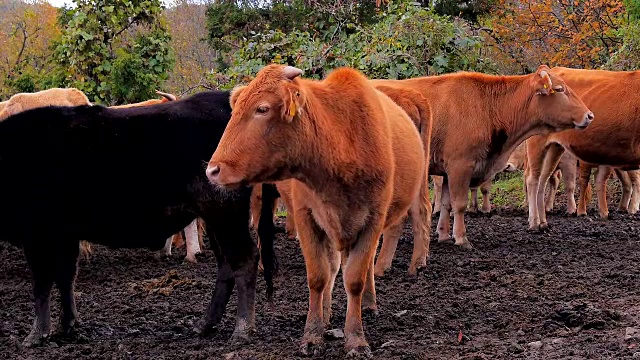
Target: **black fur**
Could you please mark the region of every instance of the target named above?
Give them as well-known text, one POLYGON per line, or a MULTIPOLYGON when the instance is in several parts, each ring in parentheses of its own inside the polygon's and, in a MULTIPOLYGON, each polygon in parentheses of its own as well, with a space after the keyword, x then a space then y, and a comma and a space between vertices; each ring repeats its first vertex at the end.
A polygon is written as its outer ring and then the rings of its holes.
MULTIPOLYGON (((229 92, 210 91, 201 93, 176 101, 145 107, 111 109, 100 106, 52 107, 34 109, 13 116, 0 123, 0 239, 22 245, 33 275, 36 321, 26 344, 36 344, 49 333, 49 294, 54 281, 61 292, 63 331, 73 331, 76 315, 73 293, 79 239, 115 247, 160 249, 168 237, 182 229, 198 216, 204 218, 218 264, 218 277, 211 303, 204 317, 197 325, 197 331, 206 331, 220 322, 233 288, 237 285, 239 302, 235 335, 244 337, 253 324, 258 252, 249 230, 249 208, 251 188, 245 187, 232 191, 222 190, 211 185, 205 175, 206 164, 215 150, 230 118, 229 92)), ((264 272, 271 290, 272 274, 264 272)))

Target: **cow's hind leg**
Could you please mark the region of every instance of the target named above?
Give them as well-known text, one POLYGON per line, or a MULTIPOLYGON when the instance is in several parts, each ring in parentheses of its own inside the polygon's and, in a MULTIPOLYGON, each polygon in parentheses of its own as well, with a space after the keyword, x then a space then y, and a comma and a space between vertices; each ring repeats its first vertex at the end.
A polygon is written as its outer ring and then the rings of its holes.
POLYGON ((449 188, 448 179, 444 178, 441 185, 441 210, 439 215, 439 219, 437 227, 438 237, 438 242, 448 241, 451 237, 450 232, 450 217, 451 205, 449 188))
POLYGON ((640 170, 631 170, 626 172, 631 180, 632 188, 632 192, 629 209, 629 214, 633 214, 637 213, 640 209, 640 170))
POLYGON ((60 321, 62 333, 67 336, 73 334, 76 325, 79 325, 75 301, 74 290, 75 279, 77 272, 77 268, 79 249, 76 243, 72 241, 67 243, 62 243, 57 249, 55 272, 55 282, 60 292, 61 306, 61 314, 60 321))
POLYGON ((30 333, 23 342, 23 346, 28 347, 36 346, 41 344, 49 337, 51 328, 50 307, 50 301, 51 291, 55 278, 55 260, 52 256, 53 251, 40 244, 34 244, 30 241, 23 244, 26 259, 32 274, 35 318, 30 333))
POLYGON ((536 201, 535 205, 538 212, 539 224, 539 230, 544 230, 548 228, 545 205, 545 195, 546 185, 557 167, 561 157, 564 152, 564 148, 561 146, 556 144, 552 144, 548 146, 541 169, 535 200, 536 201))
POLYGON ((389 227, 384 231, 382 245, 376 262, 374 266, 374 270, 375 276, 383 276, 385 271, 390 268, 397 248, 398 242, 403 230, 403 221, 397 224, 389 227))
POLYGON ((622 185, 622 194, 619 205, 617 211, 620 212, 629 212, 629 206, 631 198, 632 192, 633 192, 631 179, 627 173, 627 172, 622 170, 618 168, 613 168, 616 174, 622 185))
POLYGON ((186 253, 185 261, 192 263, 198 263, 195 255, 201 252, 199 240, 198 223, 198 218, 196 218, 184 229, 185 233, 186 253))
MULTIPOLYGON (((467 203, 467 195, 469 191, 469 184, 471 180, 471 175, 472 165, 468 166, 460 166, 450 173, 447 180, 451 206, 453 207, 454 213, 453 235, 455 240, 455 244, 466 249, 472 249, 466 233, 466 229, 464 221, 464 215, 467 203)), ((444 191, 445 186, 443 186, 444 191)))
POLYGON ((491 212, 491 210, 490 193, 492 184, 492 180, 488 180, 480 186, 480 190, 482 194, 483 198, 483 202, 481 210, 481 212, 487 214, 491 212))
POLYGON ((612 168, 608 166, 598 166, 595 182, 596 188, 596 194, 598 205, 599 214, 601 219, 607 219, 609 215, 606 190, 607 182, 612 172, 612 168))

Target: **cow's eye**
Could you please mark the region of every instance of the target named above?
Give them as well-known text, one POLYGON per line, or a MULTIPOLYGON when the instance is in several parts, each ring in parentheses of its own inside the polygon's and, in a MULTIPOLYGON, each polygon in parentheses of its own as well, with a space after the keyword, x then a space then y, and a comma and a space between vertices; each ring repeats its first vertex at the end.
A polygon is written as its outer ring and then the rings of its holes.
POLYGON ((552 89, 556 92, 564 92, 564 88, 561 86, 557 86, 559 87, 555 87, 552 89))
POLYGON ((258 112, 256 113, 264 114, 268 112, 269 111, 269 107, 265 106, 259 106, 256 111, 258 112))

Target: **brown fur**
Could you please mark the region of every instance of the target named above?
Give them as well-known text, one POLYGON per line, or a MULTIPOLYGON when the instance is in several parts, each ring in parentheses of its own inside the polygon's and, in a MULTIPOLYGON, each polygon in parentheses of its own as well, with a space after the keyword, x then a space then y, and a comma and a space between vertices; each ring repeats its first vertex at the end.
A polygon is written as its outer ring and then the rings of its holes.
POLYGON ((91 103, 83 92, 75 88, 53 88, 32 93, 20 93, 13 95, 10 99, 5 102, 4 108, 0 110, 0 122, 12 115, 28 110, 40 107, 55 105, 56 106, 67 106, 90 105, 91 103))
POLYGON ((361 307, 376 309, 373 262, 379 237, 385 229, 397 229, 410 207, 421 201, 418 192, 424 180, 425 159, 419 134, 406 113, 384 94, 375 90, 364 76, 356 70, 345 68, 334 70, 323 82, 297 78, 301 71, 276 65, 269 65, 261 70, 247 87, 235 89, 232 118, 207 168, 207 174, 212 182, 229 187, 291 179, 295 223, 306 264, 310 294, 309 307, 301 351, 308 353, 320 342, 331 315, 331 296, 335 278, 341 263, 348 300, 345 328, 346 350, 362 353, 371 352, 362 329, 361 307))
MULTIPOLYGON (((431 224, 432 206, 429 199, 428 177, 429 157, 426 157, 424 179, 419 193, 421 198, 417 205, 409 211, 412 221, 414 248, 410 265, 408 270, 410 275, 416 275, 418 268, 426 265, 423 254, 429 255, 430 230, 431 224)), ((433 121, 431 107, 428 100, 423 97, 419 92, 409 89, 400 89, 379 85, 375 88, 384 93, 406 112, 414 123, 421 136, 424 154, 430 154, 430 143, 433 121)), ((382 245, 375 266, 374 274, 381 277, 391 265, 402 229, 395 229, 385 230, 382 245)))
POLYGON ((109 108, 126 108, 144 106, 148 106, 177 100, 177 97, 175 95, 158 91, 155 92, 160 95, 161 95, 162 99, 152 99, 136 103, 126 104, 122 105, 112 106, 109 108))
POLYGON ((557 67, 552 69, 552 73, 562 77, 566 82, 583 100, 594 113, 597 119, 584 131, 572 130, 531 138, 527 145, 527 152, 531 168, 527 181, 529 189, 529 228, 534 229, 543 229, 547 227, 546 215, 544 207, 544 194, 539 184, 545 184, 550 174, 562 155, 567 150, 581 160, 594 164, 618 167, 624 170, 636 169, 640 161, 640 135, 637 130, 638 116, 635 96, 628 96, 640 91, 640 71, 618 72, 599 70, 582 70, 557 67))
POLYGON ((374 80, 374 84, 402 88, 408 88, 419 92, 431 102, 433 113, 433 131, 431 139, 431 159, 429 174, 448 176, 443 185, 442 207, 438 225, 439 241, 450 240, 449 210, 454 207, 454 238, 457 245, 470 248, 464 223, 464 212, 467 206, 469 188, 478 187, 504 168, 511 152, 523 141, 532 135, 567 129, 588 124, 589 109, 582 102, 564 83, 560 77, 550 73, 548 67, 540 66, 535 74, 520 76, 494 76, 467 72, 403 80, 374 80))

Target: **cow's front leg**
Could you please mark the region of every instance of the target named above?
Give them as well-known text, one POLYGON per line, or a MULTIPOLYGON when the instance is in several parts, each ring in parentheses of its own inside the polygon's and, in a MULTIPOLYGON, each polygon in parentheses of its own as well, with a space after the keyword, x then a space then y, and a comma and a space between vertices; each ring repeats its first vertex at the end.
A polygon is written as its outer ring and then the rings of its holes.
POLYGON ((306 356, 311 356, 322 352, 324 346, 323 341, 323 335, 325 327, 325 319, 324 308, 330 307, 330 299, 324 300, 324 294, 331 289, 333 272, 338 273, 335 265, 339 263, 336 258, 337 254, 327 251, 327 235, 317 224, 313 218, 310 209, 303 207, 294 211, 295 223, 298 233, 300 244, 305 261, 309 294, 309 306, 303 336, 301 341, 300 352, 306 356))
POLYGON ((28 264, 32 274, 34 305, 35 318, 30 333, 23 342, 23 346, 30 347, 41 345, 49 337, 51 329, 50 308, 50 302, 51 290, 54 282, 55 268, 54 270, 55 263, 53 258, 51 249, 33 243, 33 239, 23 243, 25 255, 28 264))
POLYGON ((369 272, 371 268, 373 259, 378 241, 383 229, 383 219, 379 218, 373 218, 371 223, 367 225, 352 247, 348 252, 348 256, 343 271, 344 284, 347 295, 347 311, 344 332, 346 341, 345 348, 348 356, 353 355, 364 357, 371 357, 371 350, 364 334, 362 319, 363 292, 367 286, 368 277, 373 281, 373 276, 369 272))

